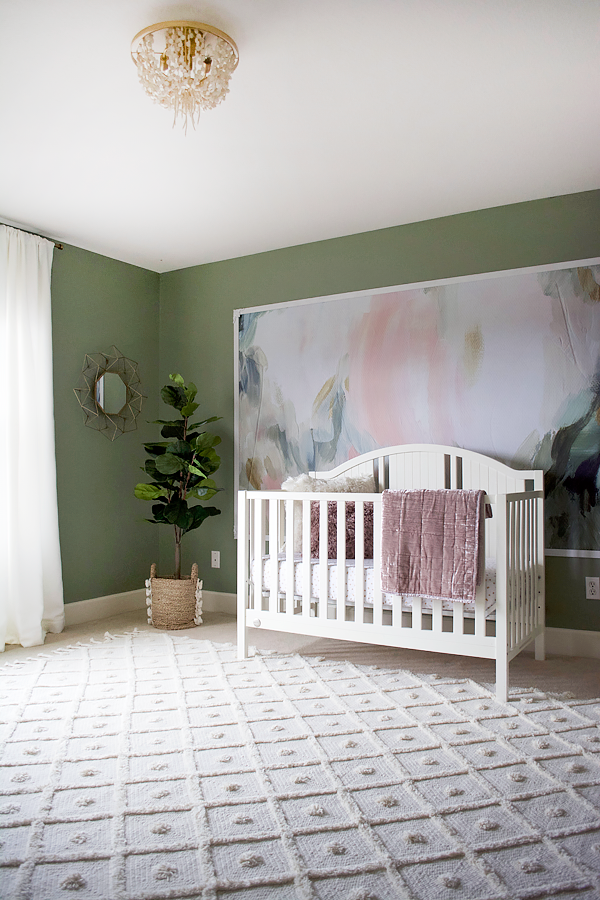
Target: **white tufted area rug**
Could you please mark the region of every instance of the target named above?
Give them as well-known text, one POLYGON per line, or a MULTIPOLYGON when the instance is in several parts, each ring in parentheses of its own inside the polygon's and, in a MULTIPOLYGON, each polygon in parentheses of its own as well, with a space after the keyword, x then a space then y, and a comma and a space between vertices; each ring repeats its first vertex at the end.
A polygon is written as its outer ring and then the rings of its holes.
POLYGON ((438 900, 600 897, 600 700, 559 699, 533 690, 515 693, 506 707, 498 704, 489 691, 473 682, 294 656, 260 656, 238 663, 234 648, 165 633, 141 632, 57 651, 0 669, 0 897, 21 900, 153 900, 157 898, 192 898, 196 900, 438 900))

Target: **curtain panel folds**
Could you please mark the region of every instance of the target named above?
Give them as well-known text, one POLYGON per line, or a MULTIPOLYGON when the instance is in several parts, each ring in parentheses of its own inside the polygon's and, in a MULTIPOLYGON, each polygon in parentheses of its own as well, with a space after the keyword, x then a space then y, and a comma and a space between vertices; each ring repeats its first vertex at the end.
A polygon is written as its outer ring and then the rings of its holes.
POLYGON ((43 644, 46 632, 61 632, 64 626, 63 592, 58 523, 54 422, 51 315, 51 271, 54 246, 52 242, 4 225, 0 225, 0 498, 0 650, 7 644, 20 644, 25 647, 43 644))

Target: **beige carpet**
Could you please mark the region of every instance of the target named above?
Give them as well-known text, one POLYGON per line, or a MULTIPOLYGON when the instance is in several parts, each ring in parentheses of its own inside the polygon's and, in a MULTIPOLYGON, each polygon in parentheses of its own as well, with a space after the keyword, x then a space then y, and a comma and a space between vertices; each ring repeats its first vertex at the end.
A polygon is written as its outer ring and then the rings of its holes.
MULTIPOLYGON (((400 650, 325 639, 314 640, 306 637, 251 629, 249 642, 261 649, 322 655, 333 660, 344 659, 361 664, 395 665, 423 676, 436 672, 453 677, 468 677, 485 684, 493 684, 495 680, 494 661, 407 650, 400 650)), ((510 663, 511 685, 524 688, 534 686, 541 690, 556 692, 572 691, 579 699, 588 699, 600 696, 600 659, 552 656, 542 662, 535 661, 532 652, 524 652, 510 663)), ((48 648, 66 646, 78 640, 101 639, 107 630, 115 633, 132 630, 155 630, 146 624, 145 609, 96 622, 67 628, 61 635, 48 635, 44 647, 32 648, 10 647, 4 654, 0 654, 0 667, 9 661, 27 658, 48 648)), ((218 642, 236 642, 236 623, 234 617, 221 614, 204 612, 204 625, 180 632, 197 640, 206 639, 218 642)))

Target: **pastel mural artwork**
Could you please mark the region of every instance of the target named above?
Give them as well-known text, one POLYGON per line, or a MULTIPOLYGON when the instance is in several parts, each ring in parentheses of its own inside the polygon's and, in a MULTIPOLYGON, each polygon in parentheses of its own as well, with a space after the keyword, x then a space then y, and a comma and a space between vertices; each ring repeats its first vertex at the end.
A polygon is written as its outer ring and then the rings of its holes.
POLYGON ((288 475, 330 468, 371 449, 405 443, 439 443, 473 449, 516 467, 546 470, 547 546, 552 549, 600 549, 600 265, 593 264, 403 288, 396 288, 239 312, 239 487, 276 490, 288 475))

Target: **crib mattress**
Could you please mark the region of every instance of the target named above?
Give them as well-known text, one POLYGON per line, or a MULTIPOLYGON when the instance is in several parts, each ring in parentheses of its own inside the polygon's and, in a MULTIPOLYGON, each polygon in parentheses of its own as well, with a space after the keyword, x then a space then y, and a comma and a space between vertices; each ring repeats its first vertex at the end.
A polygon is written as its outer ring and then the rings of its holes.
MULTIPOLYGON (((486 559, 485 580, 485 618, 494 618, 496 601, 496 578, 495 559, 486 559)), ((356 569, 354 560, 346 560, 346 606, 354 606, 356 598, 356 569)), ((374 581, 373 559, 364 561, 365 584, 364 603, 365 607, 373 607, 374 581)), ((328 560, 328 602, 333 603, 337 602, 338 569, 337 560, 328 560)), ((317 601, 320 597, 320 569, 321 563, 319 559, 312 559, 311 564, 311 598, 317 601)), ((271 585, 272 557, 262 557, 261 564, 262 571, 260 581, 263 592, 269 592, 271 585)), ((285 593, 287 580, 287 560, 284 555, 280 555, 277 560, 278 574, 278 592, 285 593)), ((302 559, 300 555, 294 555, 294 593, 301 596, 303 592, 302 581, 302 559)), ((413 597, 401 596, 402 611, 411 611, 413 597)), ((383 608, 391 608, 393 600, 397 600, 397 595, 383 594, 383 608)), ((453 610, 453 601, 442 601, 442 609, 450 614, 453 610)), ((422 597, 422 610, 431 610, 433 601, 422 597)), ((462 603, 466 614, 474 614, 474 603, 462 603)), ((254 583, 259 583, 256 570, 258 562, 256 559, 253 564, 252 578, 254 583)))

